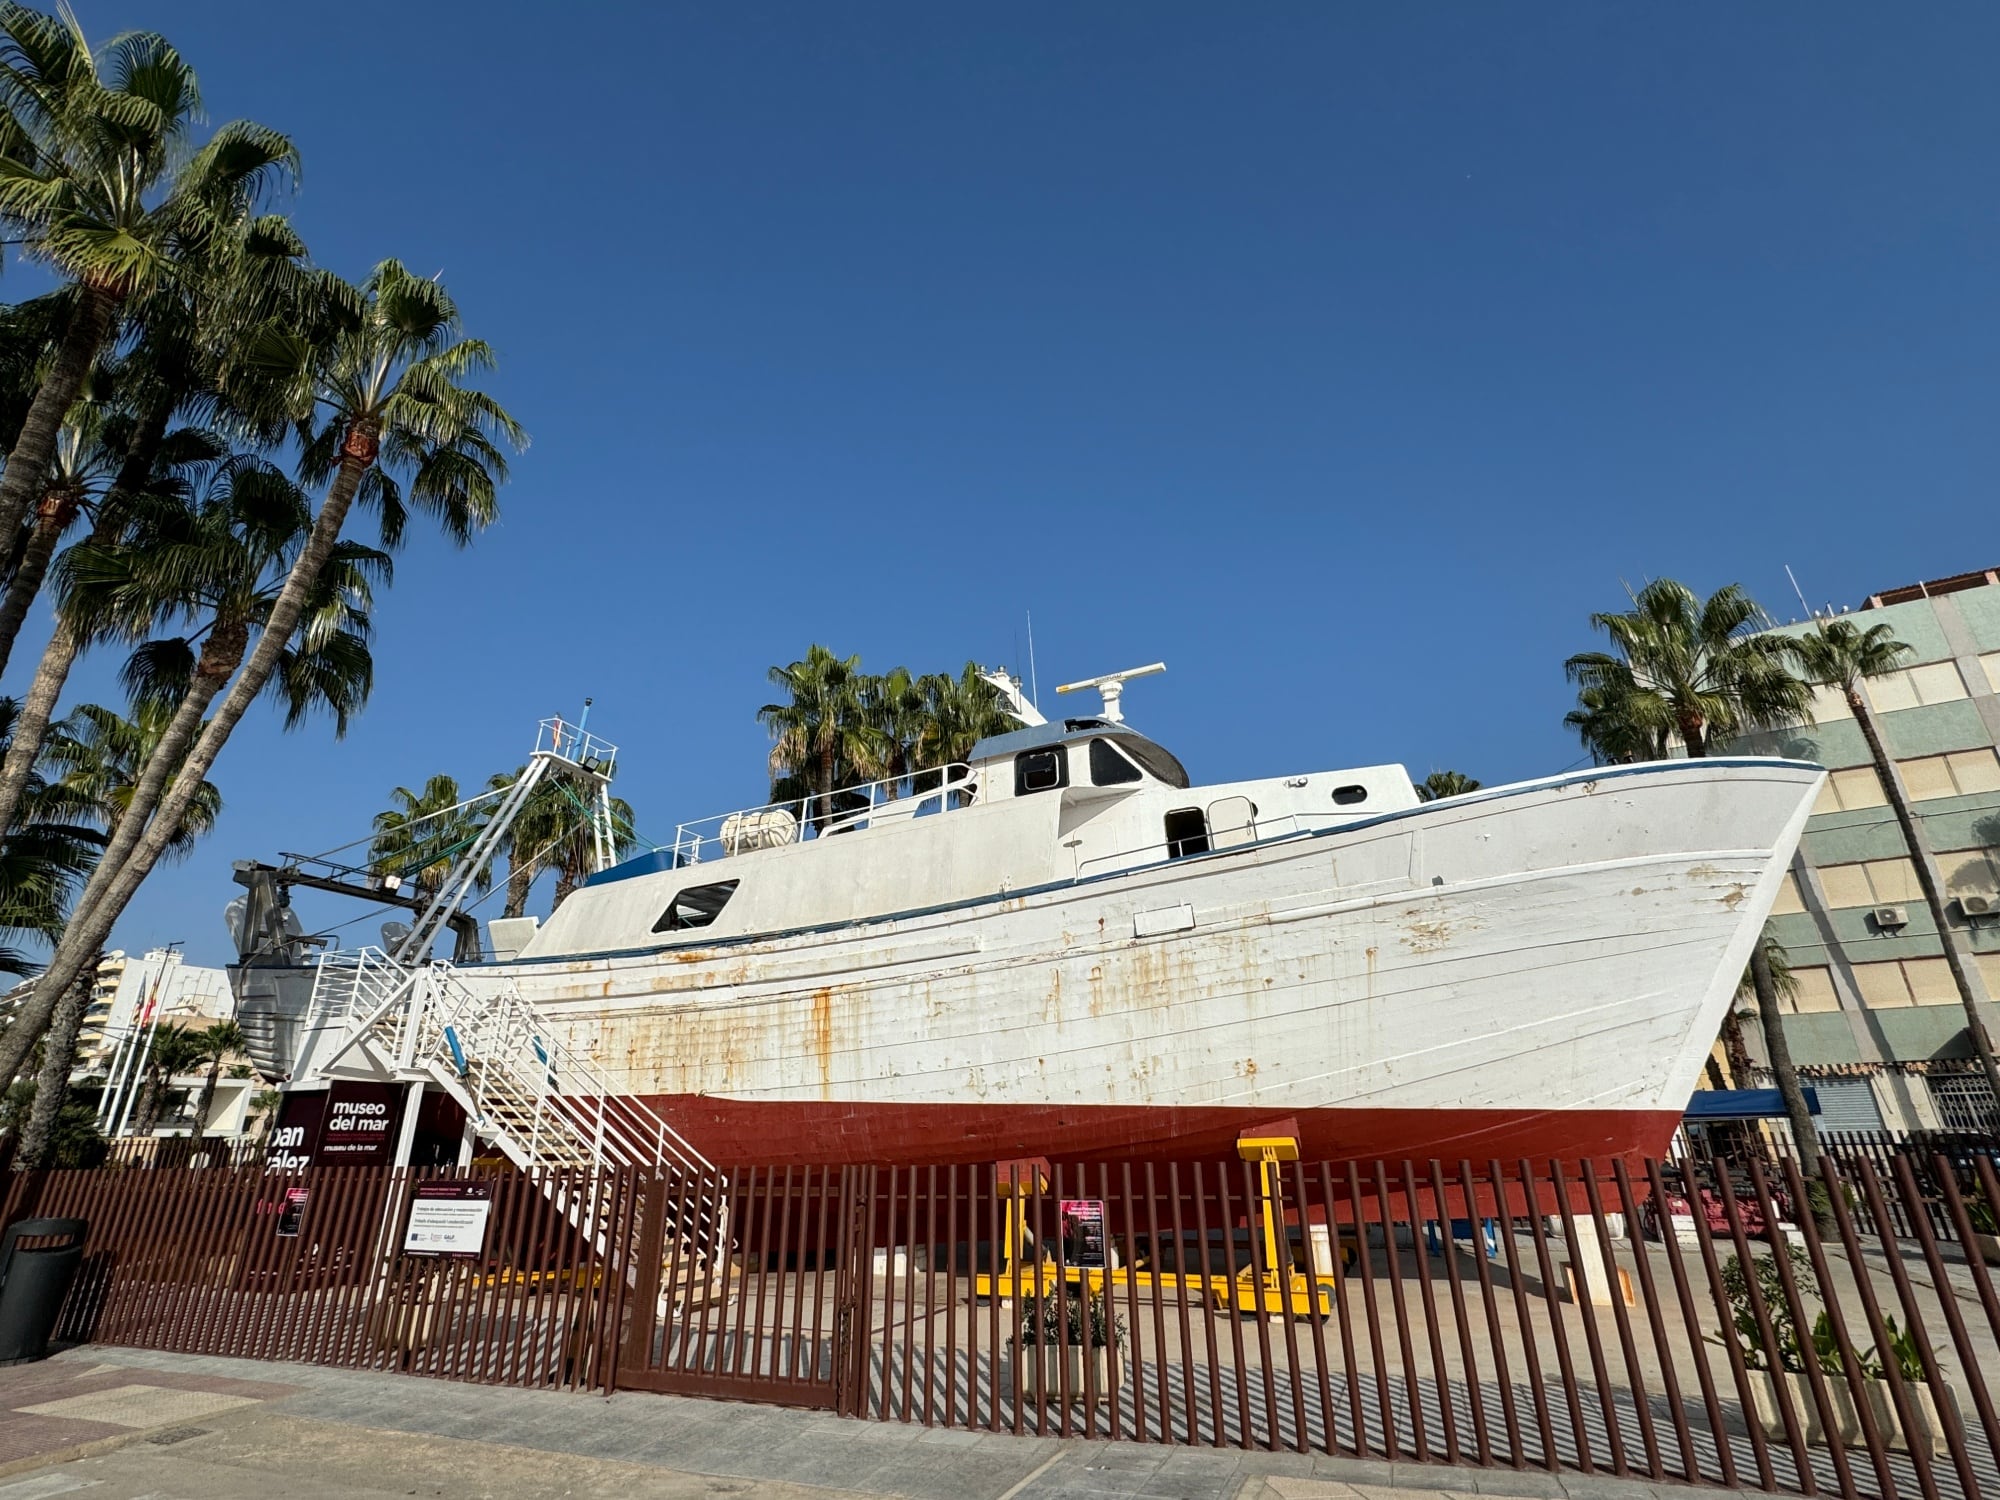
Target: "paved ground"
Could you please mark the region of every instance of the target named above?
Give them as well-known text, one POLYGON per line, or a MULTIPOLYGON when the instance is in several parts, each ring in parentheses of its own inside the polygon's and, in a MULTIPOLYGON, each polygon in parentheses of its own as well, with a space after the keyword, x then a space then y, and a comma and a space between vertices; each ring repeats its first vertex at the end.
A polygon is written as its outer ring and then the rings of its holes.
POLYGON ((1422 1496, 1493 1494, 1560 1500, 1665 1500, 1667 1490, 1634 1483, 1311 1457, 975 1434, 761 1407, 636 1394, 602 1397, 513 1390, 325 1368, 124 1350, 78 1349, 41 1364, 0 1368, 0 1500, 37 1500, 74 1493, 82 1500, 262 1500, 271 1495, 492 1497, 496 1500, 565 1496, 675 1500, 728 1494, 751 1500, 832 1500, 851 1495, 894 1495, 916 1500, 1198 1500, 1419 1500, 1422 1496))

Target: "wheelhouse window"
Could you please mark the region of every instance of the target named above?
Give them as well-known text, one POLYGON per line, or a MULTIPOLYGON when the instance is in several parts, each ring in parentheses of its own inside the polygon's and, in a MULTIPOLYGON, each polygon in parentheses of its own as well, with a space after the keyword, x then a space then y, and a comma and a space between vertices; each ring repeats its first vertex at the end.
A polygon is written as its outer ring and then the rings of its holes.
POLYGON ((1169 859, 1178 859, 1209 852, 1210 846, 1207 821, 1203 810, 1194 807, 1169 811, 1164 820, 1169 859))
POLYGON ((1089 762, 1092 785, 1099 787, 1138 782, 1143 779, 1143 772, 1108 741, 1101 738, 1093 738, 1089 745, 1089 762))
POLYGON ((1335 788, 1332 794, 1332 799, 1336 805, 1353 805, 1366 801, 1369 795, 1366 787, 1358 784, 1351 784, 1335 788))
POLYGON ((1154 742, 1134 733, 1127 732, 1118 735, 1115 743, 1121 752, 1136 761, 1146 772, 1165 785, 1179 789, 1189 788, 1190 780, 1187 771, 1174 755, 1154 742))
POLYGON ((687 930, 705 927, 713 923, 738 887, 740 880, 729 880, 685 888, 676 894, 651 930, 655 933, 687 930))
POLYGON ((1069 782, 1066 750, 1061 745, 1023 752, 1015 757, 1015 795, 1020 796, 1067 786, 1069 782))

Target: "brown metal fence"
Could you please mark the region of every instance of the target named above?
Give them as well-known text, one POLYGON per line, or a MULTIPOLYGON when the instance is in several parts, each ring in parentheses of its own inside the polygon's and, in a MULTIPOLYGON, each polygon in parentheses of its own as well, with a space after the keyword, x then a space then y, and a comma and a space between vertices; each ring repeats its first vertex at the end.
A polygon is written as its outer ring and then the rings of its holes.
POLYGON ((402 1234, 412 1197, 421 1184, 471 1180, 458 1173, 335 1167, 292 1178, 249 1168, 141 1169, 122 1167, 15 1174, 0 1219, 79 1217, 89 1220, 85 1259, 55 1331, 58 1339, 410 1372, 463 1380, 610 1390, 636 1175, 493 1176, 485 1248, 475 1257, 433 1257, 402 1253, 402 1234))
POLYGON ((1795 1164, 1398 1162, 857 1167, 491 1179, 494 1207, 482 1255, 452 1262, 402 1255, 402 1224, 417 1177, 348 1168, 292 1179, 231 1170, 27 1174, 14 1182, 5 1215, 80 1213, 93 1219, 87 1272, 64 1312, 65 1335, 157 1347, 400 1369, 458 1379, 682 1392, 825 1407, 857 1417, 972 1429, 1300 1452, 1847 1496, 2000 1496, 2000 1431, 1990 1386, 2000 1368, 1994 1161, 1976 1154, 1825 1160, 1812 1197, 1795 1164), (276 1236, 277 1206, 298 1186, 310 1195, 298 1237, 276 1236))

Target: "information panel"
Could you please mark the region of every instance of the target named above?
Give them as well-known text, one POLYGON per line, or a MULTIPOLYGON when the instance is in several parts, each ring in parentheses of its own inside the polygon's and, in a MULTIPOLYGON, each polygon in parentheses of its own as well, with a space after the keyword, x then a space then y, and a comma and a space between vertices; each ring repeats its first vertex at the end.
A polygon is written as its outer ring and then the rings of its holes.
POLYGON ((402 1248, 406 1254, 432 1256, 477 1256, 481 1254, 491 1208, 491 1185, 478 1182, 419 1183, 414 1192, 402 1248))
POLYGON ((1106 1264, 1105 1216, 1103 1200, 1061 1200, 1062 1236, 1065 1242, 1065 1256, 1069 1265, 1081 1268, 1104 1268, 1106 1264))

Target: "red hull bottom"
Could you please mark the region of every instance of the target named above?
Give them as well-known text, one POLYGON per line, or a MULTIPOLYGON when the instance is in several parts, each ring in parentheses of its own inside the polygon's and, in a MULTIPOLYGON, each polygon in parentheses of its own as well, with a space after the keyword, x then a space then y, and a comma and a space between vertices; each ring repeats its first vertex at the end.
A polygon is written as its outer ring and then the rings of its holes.
MULTIPOLYGON (((1041 1156, 1053 1162, 1234 1160, 1239 1133, 1274 1121, 1273 1111, 1232 1108, 1153 1106, 1051 1106, 806 1102, 753 1103, 705 1096, 645 1096, 643 1100, 707 1157, 722 1166, 840 1165, 912 1166, 991 1162, 1041 1156)), ((1610 1110, 1430 1110, 1339 1108, 1288 1112, 1299 1128, 1303 1158, 1309 1161, 1399 1159, 1513 1163, 1664 1155, 1681 1117, 1674 1111, 1610 1110)))

